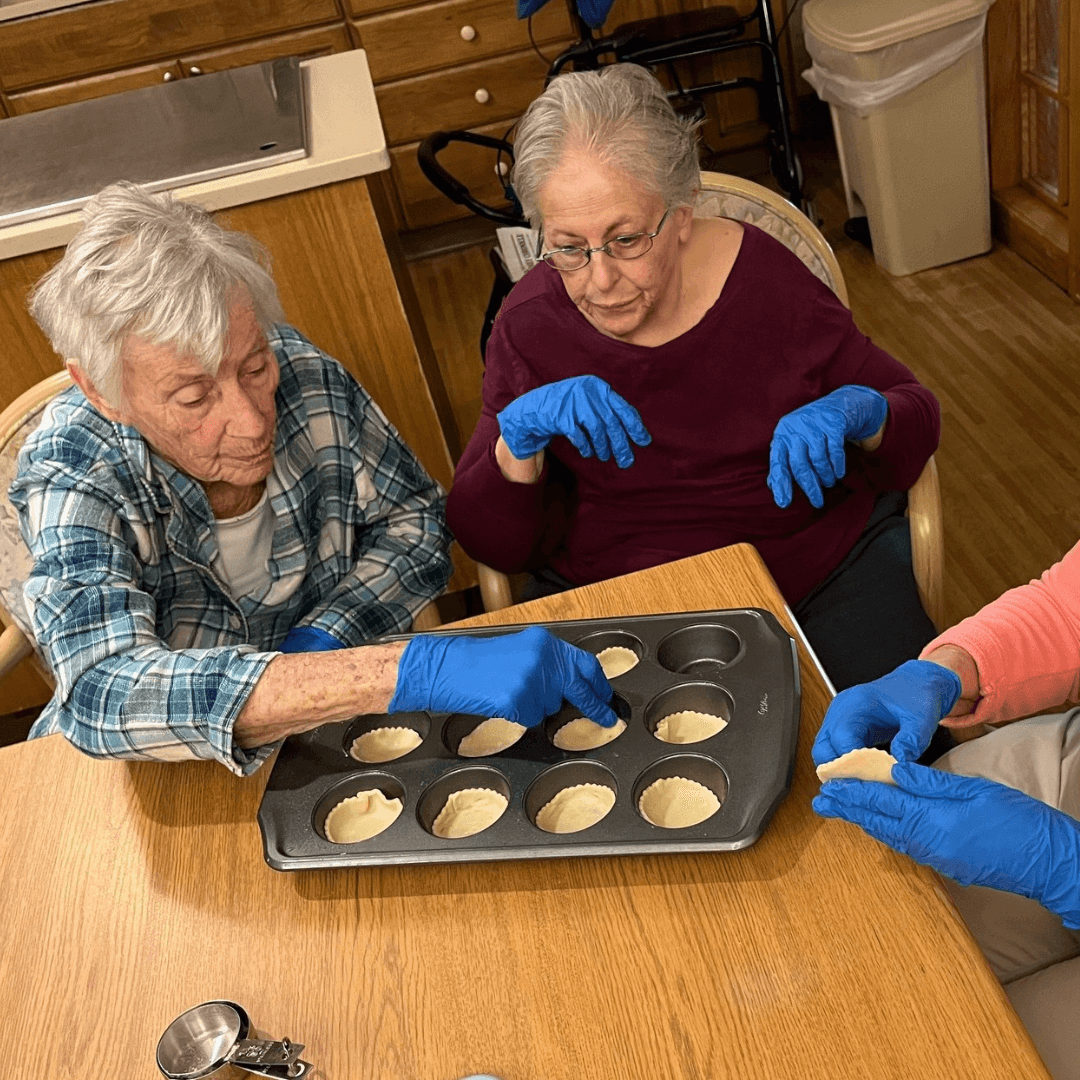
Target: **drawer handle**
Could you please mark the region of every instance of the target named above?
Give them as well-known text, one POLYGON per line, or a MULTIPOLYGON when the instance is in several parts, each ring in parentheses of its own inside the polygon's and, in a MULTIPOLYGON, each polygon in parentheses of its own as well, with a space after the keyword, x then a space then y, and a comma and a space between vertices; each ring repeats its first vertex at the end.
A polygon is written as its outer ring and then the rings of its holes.
POLYGON ((204 73, 203 69, 198 66, 192 65, 189 69, 189 74, 193 76, 198 76, 204 73))
POLYGON ((460 36, 465 42, 473 41, 477 35, 475 28, 470 25, 464 25, 460 31, 460 36))
POLYGON ((494 167, 494 171, 500 179, 504 178, 508 175, 510 170, 509 165, 505 162, 499 162, 494 167))
POLYGON ((171 71, 165 71, 163 74, 163 81, 168 82, 174 80, 174 73, 171 71))
POLYGON ((481 104, 485 104, 489 102, 490 98, 489 92, 483 88, 475 90, 474 97, 477 102, 481 104))

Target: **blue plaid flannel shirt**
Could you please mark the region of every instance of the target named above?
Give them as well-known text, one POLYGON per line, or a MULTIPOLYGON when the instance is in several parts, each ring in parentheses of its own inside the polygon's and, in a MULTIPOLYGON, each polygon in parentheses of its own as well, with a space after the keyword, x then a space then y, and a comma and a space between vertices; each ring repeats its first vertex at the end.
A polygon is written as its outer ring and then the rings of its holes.
POLYGON ((31 730, 31 737, 60 732, 85 753, 100 757, 168 760, 215 759, 241 775, 254 771, 274 748, 243 749, 232 744, 233 722, 290 627, 316 626, 352 646, 410 627, 412 616, 445 587, 451 572, 443 494, 361 386, 338 364, 291 327, 281 325, 269 338, 281 368, 274 468, 266 483, 277 521, 269 565, 271 583, 262 596, 235 597, 213 565, 218 552, 209 503, 201 486, 155 454, 135 428, 107 421, 75 387, 57 396, 22 451, 10 493, 35 564, 23 592, 33 632, 56 678, 56 693, 31 730))

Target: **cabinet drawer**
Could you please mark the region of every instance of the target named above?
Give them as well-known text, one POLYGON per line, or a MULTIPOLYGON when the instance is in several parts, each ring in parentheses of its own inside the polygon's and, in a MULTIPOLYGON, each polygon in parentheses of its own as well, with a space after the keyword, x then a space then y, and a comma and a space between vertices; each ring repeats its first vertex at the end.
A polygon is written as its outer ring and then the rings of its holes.
POLYGON ((313 25, 341 20, 335 0, 101 0, 64 10, 0 23, 0 78, 6 91, 72 79, 223 44, 313 25))
POLYGON ((542 90, 547 67, 533 52, 529 50, 499 58, 377 86, 376 95, 388 143, 392 145, 418 140, 434 131, 473 128, 518 116, 542 90))
POLYGON ((180 58, 180 65, 185 75, 200 75, 245 66, 294 55, 304 59, 328 55, 349 50, 352 46, 345 24, 299 31, 242 45, 222 48, 180 58))
MULTIPOLYGON (((472 211, 453 202, 436 188, 421 172, 417 159, 418 143, 411 143, 390 150, 392 174, 403 206, 407 227, 420 228, 471 215, 472 211)), ((439 156, 439 161, 451 175, 463 183, 474 197, 497 208, 507 205, 503 189, 495 171, 496 155, 494 150, 462 143, 452 143, 439 156)), ((512 121, 506 120, 476 129, 478 133, 498 138, 503 138, 512 121)), ((501 160, 508 167, 509 161, 504 154, 501 160)))
POLYGON ((56 85, 9 95, 9 104, 12 115, 19 115, 53 107, 159 84, 181 76, 179 65, 174 61, 163 61, 158 63, 68 82, 56 85))
MULTIPOLYGON (((379 82, 475 61, 527 48, 530 44, 526 23, 515 18, 508 0, 448 0, 353 22, 362 47, 366 48, 373 81, 379 82)), ((533 17, 533 35, 537 42, 561 41, 573 36, 567 11, 563 5, 549 3, 533 17)))

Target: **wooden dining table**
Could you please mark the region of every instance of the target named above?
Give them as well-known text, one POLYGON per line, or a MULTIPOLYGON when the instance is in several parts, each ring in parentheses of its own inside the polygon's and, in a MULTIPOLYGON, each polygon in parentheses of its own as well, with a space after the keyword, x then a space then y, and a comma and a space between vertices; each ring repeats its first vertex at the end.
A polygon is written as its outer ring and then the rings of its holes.
MULTIPOLYGON (((1034 1080, 1048 1076, 1031 1042, 935 875, 844 823, 818 818, 809 805, 818 786, 809 752, 830 694, 810 654, 801 646, 802 721, 791 790, 757 844, 736 852, 379 867, 279 873, 264 863, 256 816, 269 768, 242 779, 215 764, 94 761, 55 736, 0 749, 0 889, 0 1014, 5 1076, 42 1080, 156 1078, 155 1045, 172 1018, 201 1001, 224 998, 241 1003, 261 1032, 307 1044, 303 1056, 324 1080, 449 1080, 480 1071, 508 1080, 784 1080, 852 1078, 1034 1080)), ((474 626, 742 607, 768 608, 796 636, 790 613, 754 549, 741 544, 465 621, 474 626)))

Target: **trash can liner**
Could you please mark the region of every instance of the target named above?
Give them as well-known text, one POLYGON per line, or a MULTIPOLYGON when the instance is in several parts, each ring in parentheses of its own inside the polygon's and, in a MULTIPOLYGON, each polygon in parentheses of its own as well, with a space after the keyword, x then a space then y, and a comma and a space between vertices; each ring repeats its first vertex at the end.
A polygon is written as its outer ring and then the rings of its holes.
POLYGON ((823 42, 804 25, 805 43, 814 65, 802 74, 822 100, 849 110, 859 117, 866 117, 890 101, 943 71, 969 52, 980 47, 985 29, 986 15, 985 11, 974 17, 876 50, 855 55, 823 42), (870 80, 853 77, 856 67, 863 68, 869 61, 881 76, 870 80))

